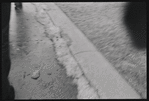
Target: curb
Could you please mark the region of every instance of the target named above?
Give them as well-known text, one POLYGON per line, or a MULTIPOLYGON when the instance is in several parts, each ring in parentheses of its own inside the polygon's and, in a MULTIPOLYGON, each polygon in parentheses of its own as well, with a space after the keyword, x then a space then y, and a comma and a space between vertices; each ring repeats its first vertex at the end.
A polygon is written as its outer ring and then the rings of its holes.
POLYGON ((103 99, 137 99, 141 97, 133 90, 133 89, 120 75, 102 55, 101 53, 96 50, 96 49, 91 43, 84 35, 69 19, 54 3, 47 3, 48 11, 48 14, 56 26, 58 26, 63 29, 63 32, 67 34, 72 41, 72 42, 69 48, 77 61, 80 65, 84 72, 86 76, 94 86, 98 89, 98 93, 101 97, 103 99), (59 14, 58 16, 56 15, 59 14))
POLYGON ((100 99, 139 99, 140 97, 127 82, 123 79, 109 62, 105 59, 101 53, 96 50, 96 49, 92 44, 85 36, 70 20, 54 3, 45 3, 41 4, 41 6, 46 12, 54 25, 60 27, 63 31, 63 33, 70 38, 71 42, 71 44, 69 47, 69 49, 71 53, 75 59, 77 63, 79 63, 80 66, 83 72, 86 77, 91 83, 98 91, 98 95, 100 95, 100 99))

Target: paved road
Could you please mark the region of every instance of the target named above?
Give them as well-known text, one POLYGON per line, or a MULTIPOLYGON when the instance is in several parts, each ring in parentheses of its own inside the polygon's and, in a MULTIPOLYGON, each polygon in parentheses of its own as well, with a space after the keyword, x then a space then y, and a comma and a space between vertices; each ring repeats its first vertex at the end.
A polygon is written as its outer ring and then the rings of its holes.
POLYGON ((56 59, 56 57, 54 49, 52 43, 48 38, 44 32, 43 24, 39 23, 40 17, 37 19, 38 16, 36 11, 36 7, 30 3, 24 3, 23 6, 23 11, 17 11, 17 13, 14 9, 14 5, 12 3, 12 8, 10 26, 10 39, 11 55, 11 59, 12 63, 10 75, 10 80, 15 89, 15 95, 16 93, 15 99, 76 99, 78 91, 77 92, 77 87, 73 82, 72 84, 73 79, 72 78, 67 76, 65 68, 59 65, 55 59, 56 59))
POLYGON ((134 89, 144 98, 146 98, 146 50, 139 50, 135 48, 132 44, 132 42, 128 32, 127 31, 122 21, 124 14, 124 8, 126 3, 124 2, 103 2, 97 3, 91 2, 89 3, 56 3, 62 10, 72 21, 86 36, 96 47, 109 61, 122 76, 134 89))

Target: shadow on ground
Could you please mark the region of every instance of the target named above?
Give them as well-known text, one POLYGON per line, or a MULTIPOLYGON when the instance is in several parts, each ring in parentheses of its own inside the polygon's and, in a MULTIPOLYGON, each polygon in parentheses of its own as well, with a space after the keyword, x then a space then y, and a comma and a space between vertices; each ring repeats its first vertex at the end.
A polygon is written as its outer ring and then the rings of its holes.
POLYGON ((136 48, 140 50, 141 49, 147 48, 146 47, 146 3, 144 2, 129 2, 131 3, 127 3, 125 8, 124 19, 123 18, 124 24, 125 24, 128 31, 130 35, 133 42, 133 44, 136 48))

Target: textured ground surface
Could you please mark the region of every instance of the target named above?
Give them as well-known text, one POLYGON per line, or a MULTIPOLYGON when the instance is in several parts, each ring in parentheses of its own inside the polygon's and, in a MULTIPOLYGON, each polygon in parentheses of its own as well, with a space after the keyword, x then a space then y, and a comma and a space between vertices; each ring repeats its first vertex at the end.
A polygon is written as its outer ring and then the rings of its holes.
POLYGON ((23 6, 23 10, 21 11, 17 11, 17 13, 14 9, 14 5, 12 3, 12 8, 10 26, 10 44, 11 66, 11 70, 9 75, 11 84, 14 86, 15 90, 15 99, 76 99, 77 97, 77 86, 73 83, 72 82, 73 78, 71 78, 66 75, 66 71, 65 68, 58 64, 56 58, 55 52, 52 43, 47 37, 44 30, 44 25, 42 25, 40 21, 45 21, 45 19, 41 17, 42 15, 36 11, 36 10, 35 6, 29 3, 24 3, 23 6))
POLYGON ((103 3, 95 3, 89 2, 91 3, 56 3, 62 10, 77 26, 87 37, 96 47, 108 60, 115 68, 135 90, 139 93, 142 98, 146 98, 146 50, 137 50, 132 44, 130 39, 129 34, 126 30, 126 29, 122 21, 123 13, 123 11, 125 3, 117 2, 118 3, 113 2, 103 3))

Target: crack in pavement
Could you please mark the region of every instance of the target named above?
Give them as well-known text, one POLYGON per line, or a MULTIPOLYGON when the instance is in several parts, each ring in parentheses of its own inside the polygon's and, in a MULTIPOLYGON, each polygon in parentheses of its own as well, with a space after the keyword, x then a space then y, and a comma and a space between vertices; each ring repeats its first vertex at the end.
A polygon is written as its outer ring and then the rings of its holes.
POLYGON ((91 52, 95 52, 97 51, 88 50, 86 51, 81 51, 74 54, 73 53, 74 56, 79 54, 82 53, 91 52))

